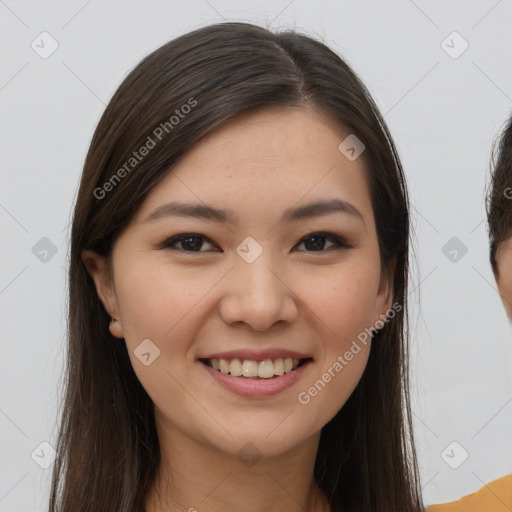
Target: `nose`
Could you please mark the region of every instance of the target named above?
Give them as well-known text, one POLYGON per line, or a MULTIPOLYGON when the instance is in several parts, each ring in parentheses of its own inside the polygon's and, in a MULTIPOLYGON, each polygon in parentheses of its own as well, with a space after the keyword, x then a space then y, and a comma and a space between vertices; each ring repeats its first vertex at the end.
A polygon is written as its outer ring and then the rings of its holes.
POLYGON ((266 331, 276 324, 284 322, 291 323, 297 318, 298 310, 296 297, 293 291, 293 284, 283 271, 281 266, 265 254, 270 251, 264 251, 254 262, 249 263, 240 258, 235 258, 235 264, 224 283, 224 292, 220 306, 220 314, 224 322, 229 325, 240 323, 246 324, 256 331, 266 331))

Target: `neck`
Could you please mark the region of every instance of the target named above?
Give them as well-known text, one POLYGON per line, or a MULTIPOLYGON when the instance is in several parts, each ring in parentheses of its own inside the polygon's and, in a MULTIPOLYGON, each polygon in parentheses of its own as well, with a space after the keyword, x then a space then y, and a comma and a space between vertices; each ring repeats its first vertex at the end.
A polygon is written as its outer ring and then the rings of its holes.
POLYGON ((285 510, 289 512, 329 512, 330 508, 326 498, 315 482, 313 473, 319 438, 319 433, 287 452, 276 456, 242 461, 234 454, 223 452, 217 448, 190 437, 185 433, 167 424, 164 428, 158 427, 161 456, 161 463, 155 480, 145 502, 145 512, 224 512, 228 510, 243 510, 247 512, 272 512, 285 510))

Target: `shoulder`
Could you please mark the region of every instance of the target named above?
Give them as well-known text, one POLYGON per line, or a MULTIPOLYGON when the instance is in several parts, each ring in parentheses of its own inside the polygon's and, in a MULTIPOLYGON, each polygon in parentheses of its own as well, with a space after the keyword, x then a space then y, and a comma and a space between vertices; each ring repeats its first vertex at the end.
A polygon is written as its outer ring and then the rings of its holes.
POLYGON ((512 474, 510 474, 486 484, 477 491, 473 493, 463 497, 459 500, 443 504, 432 505, 426 508, 426 512, 510 512, 512 509, 512 474))

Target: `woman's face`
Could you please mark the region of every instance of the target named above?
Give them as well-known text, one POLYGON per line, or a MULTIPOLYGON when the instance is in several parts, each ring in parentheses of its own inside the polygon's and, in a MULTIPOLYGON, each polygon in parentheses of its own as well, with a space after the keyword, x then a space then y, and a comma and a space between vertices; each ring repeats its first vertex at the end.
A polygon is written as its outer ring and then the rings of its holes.
POLYGON ((512 322, 512 237, 500 244, 495 256, 498 270, 498 276, 497 281, 499 293, 510 321, 512 322))
POLYGON ((227 124, 190 151, 152 191, 113 247, 114 287, 103 279, 104 260, 88 251, 84 255, 106 308, 118 321, 110 326, 114 335, 125 338, 134 371, 154 403, 159 435, 165 436, 177 431, 207 446, 236 455, 250 441, 262 455, 277 455, 313 437, 341 409, 362 376, 370 350, 369 331, 390 308, 392 300, 381 271, 376 229, 362 159, 349 160, 337 147, 351 132, 335 129, 310 109, 276 109, 247 114, 227 124), (305 364, 290 372, 290 364, 305 360, 305 364), (235 375, 223 374, 229 368, 235 375), (178 235, 189 235, 179 242, 178 235))

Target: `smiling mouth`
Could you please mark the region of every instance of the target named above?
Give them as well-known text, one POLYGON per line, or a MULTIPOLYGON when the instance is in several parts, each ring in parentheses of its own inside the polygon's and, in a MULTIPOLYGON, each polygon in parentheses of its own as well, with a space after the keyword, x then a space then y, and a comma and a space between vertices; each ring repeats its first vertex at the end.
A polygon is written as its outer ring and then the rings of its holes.
POLYGON ((243 377, 253 379, 272 379, 287 373, 291 373, 306 363, 312 361, 312 358, 299 359, 297 358, 286 358, 266 359, 261 361, 234 358, 232 359, 198 359, 204 364, 223 374, 235 377, 243 377))

